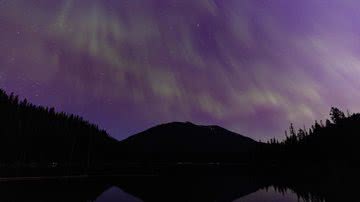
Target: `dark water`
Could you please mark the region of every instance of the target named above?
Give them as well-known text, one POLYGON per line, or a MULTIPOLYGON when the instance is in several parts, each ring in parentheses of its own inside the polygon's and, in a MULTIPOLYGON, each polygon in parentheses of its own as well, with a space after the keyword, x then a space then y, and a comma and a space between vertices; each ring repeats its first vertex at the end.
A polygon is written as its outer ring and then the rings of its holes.
POLYGON ((322 201, 324 201, 303 190, 301 194, 285 187, 279 188, 277 186, 267 185, 254 179, 246 177, 169 177, 165 178, 149 177, 121 177, 123 178, 98 179, 64 180, 38 181, 12 182, 0 182, 0 201, 21 201, 40 202, 44 201, 67 202, 134 202, 149 201, 196 202, 238 202, 242 201, 259 202, 263 202, 322 201), (309 199, 305 200, 304 195, 309 199))

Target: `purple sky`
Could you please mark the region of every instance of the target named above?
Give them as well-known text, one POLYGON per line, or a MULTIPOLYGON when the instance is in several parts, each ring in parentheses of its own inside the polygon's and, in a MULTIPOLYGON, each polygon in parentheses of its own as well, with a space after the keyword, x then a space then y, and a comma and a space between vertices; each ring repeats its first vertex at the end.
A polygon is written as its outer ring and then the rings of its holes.
POLYGON ((359 1, 319 0, 170 0, 0 0, 0 88, 26 97, 35 104, 54 106, 60 111, 78 114, 107 130, 112 135, 120 139, 162 122, 179 121, 189 121, 200 124, 216 124, 256 139, 265 139, 284 136, 284 131, 292 121, 298 127, 307 126, 315 120, 327 118, 330 107, 335 106, 355 112, 360 111, 360 5, 359 1))

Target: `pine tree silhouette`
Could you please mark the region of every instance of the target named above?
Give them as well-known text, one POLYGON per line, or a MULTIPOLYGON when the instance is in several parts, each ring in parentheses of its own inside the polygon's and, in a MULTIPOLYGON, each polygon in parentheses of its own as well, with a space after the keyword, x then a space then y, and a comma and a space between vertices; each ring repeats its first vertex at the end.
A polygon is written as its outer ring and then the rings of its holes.
MULTIPOLYGON (((91 164, 98 165, 110 161, 115 157, 118 141, 110 137, 104 130, 100 130, 97 126, 85 121, 80 116, 71 115, 61 112, 56 112, 54 108, 48 108, 32 105, 25 99, 19 102, 19 98, 12 93, 8 96, 4 91, 0 89, 0 170, 4 171, 0 175, 13 174, 14 166, 18 170, 29 170, 33 169, 42 170, 52 170, 64 175, 67 169, 79 173, 87 169, 91 164)), ((20 176, 23 173, 15 173, 20 176)))

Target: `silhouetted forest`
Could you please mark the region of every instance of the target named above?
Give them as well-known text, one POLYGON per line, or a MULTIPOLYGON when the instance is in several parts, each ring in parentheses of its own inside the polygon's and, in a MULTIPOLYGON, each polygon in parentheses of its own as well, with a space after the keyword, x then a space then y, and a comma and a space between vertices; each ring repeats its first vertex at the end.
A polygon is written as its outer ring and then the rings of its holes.
POLYGON ((7 95, 4 91, 0 89, 0 169, 1 171, 0 176, 13 175, 44 175, 49 172, 53 175, 67 175, 77 173, 86 173, 88 169, 94 168, 98 165, 112 162, 115 151, 117 147, 118 141, 110 137, 104 130, 100 130, 97 126, 89 123, 78 116, 56 112, 54 108, 47 108, 33 105, 25 99, 21 100, 13 94, 7 95))
POLYGON ((330 121, 328 118, 323 124, 323 121, 316 121, 309 129, 301 128, 296 131, 293 126, 293 124, 291 124, 288 131, 285 132, 286 139, 280 142, 274 139, 270 140, 267 146, 269 151, 266 153, 272 155, 271 160, 276 164, 284 166, 301 167, 305 171, 313 172, 316 168, 320 169, 319 172, 328 172, 328 174, 335 173, 346 170, 348 172, 352 169, 356 169, 358 164, 358 157, 360 150, 359 144, 360 136, 360 113, 356 113, 352 114, 348 112, 346 114, 337 108, 332 107, 330 113, 330 121))
POLYGON ((332 108, 330 112, 330 120, 316 122, 309 129, 303 128, 296 130, 292 124, 287 132, 283 141, 273 139, 266 143, 260 143, 217 126, 200 126, 190 123, 172 123, 159 125, 120 142, 112 138, 103 130, 77 116, 60 112, 56 112, 54 108, 49 108, 32 105, 26 99, 21 100, 13 94, 8 95, 0 89, 0 164, 1 176, 12 176, 43 175, 47 173, 51 175, 87 174, 96 173, 104 174, 109 173, 155 174, 170 173, 179 173, 191 171, 198 174, 215 173, 232 173, 266 175, 283 175, 300 178, 304 176, 329 177, 343 176, 356 171, 358 162, 360 125, 360 114, 347 114, 336 108, 332 108))

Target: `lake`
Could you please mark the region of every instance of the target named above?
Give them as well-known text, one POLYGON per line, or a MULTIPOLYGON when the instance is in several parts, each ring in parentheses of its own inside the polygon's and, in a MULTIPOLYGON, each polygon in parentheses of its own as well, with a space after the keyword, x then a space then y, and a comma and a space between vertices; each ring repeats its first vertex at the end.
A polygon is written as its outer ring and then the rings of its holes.
POLYGON ((286 187, 275 186, 262 182, 255 178, 249 177, 228 176, 226 177, 126 177, 122 177, 103 179, 52 180, 40 181, 6 182, 0 182, 0 201, 21 201, 40 202, 44 201, 67 202, 133 202, 150 201, 193 202, 215 202, 239 202, 243 201, 258 202, 263 202, 322 201, 319 197, 316 197, 302 189, 300 194, 286 187))

